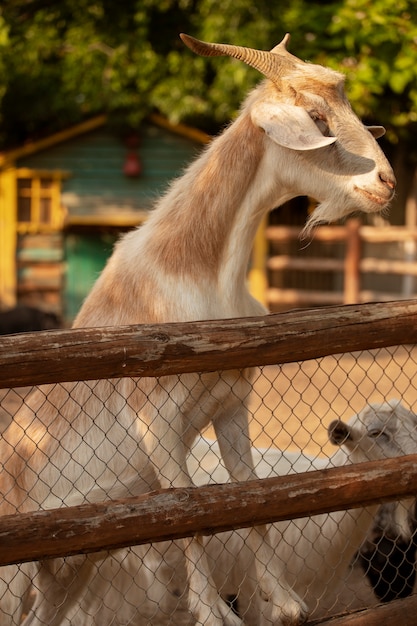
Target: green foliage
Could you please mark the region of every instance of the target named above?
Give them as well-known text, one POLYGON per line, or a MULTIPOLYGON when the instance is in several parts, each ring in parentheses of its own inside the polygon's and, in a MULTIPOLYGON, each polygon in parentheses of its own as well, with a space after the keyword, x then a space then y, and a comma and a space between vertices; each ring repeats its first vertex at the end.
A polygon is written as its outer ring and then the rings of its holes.
POLYGON ((333 18, 329 28, 329 34, 335 38, 336 48, 333 59, 347 72, 350 86, 350 96, 359 114, 363 116, 371 117, 376 114, 381 121, 391 128, 391 136, 402 133, 404 128, 417 122, 417 4, 403 0, 375 0, 371 3, 361 0, 351 0, 345 3, 340 11, 333 18))
POLYGON ((346 73, 349 96, 356 111, 369 121, 383 123, 388 127, 390 141, 407 140, 417 125, 417 2, 402 0, 342 0, 330 2, 249 0, 126 0, 117 3, 113 0, 2 0, 0 7, 0 144, 4 147, 60 129, 104 110, 120 125, 136 126, 150 110, 157 109, 174 121, 185 121, 209 130, 216 129, 234 115, 248 89, 259 81, 258 73, 235 60, 224 58, 207 59, 198 57, 184 47, 178 36, 179 32, 187 32, 208 41, 223 41, 267 49, 278 43, 286 32, 292 33, 291 50, 302 58, 332 66, 346 73))

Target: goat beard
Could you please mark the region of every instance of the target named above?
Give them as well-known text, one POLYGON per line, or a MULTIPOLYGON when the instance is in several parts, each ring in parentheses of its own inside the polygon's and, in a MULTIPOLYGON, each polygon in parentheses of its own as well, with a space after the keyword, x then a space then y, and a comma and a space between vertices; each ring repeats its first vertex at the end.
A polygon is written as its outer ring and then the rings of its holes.
POLYGON ((351 209, 346 210, 341 203, 339 206, 332 201, 328 200, 318 205, 314 210, 308 219, 301 233, 300 238, 304 240, 313 238, 313 232, 314 228, 320 225, 334 222, 352 213, 351 209))

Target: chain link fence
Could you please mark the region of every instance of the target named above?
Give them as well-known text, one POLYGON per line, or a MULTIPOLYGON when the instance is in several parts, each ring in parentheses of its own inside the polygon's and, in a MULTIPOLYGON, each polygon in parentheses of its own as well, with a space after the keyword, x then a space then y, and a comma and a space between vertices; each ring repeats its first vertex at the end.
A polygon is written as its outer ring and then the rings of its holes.
MULTIPOLYGON (((353 428, 376 440, 381 431, 384 439, 375 457, 376 441, 364 448, 364 459, 417 453, 417 349, 412 344, 339 354, 304 361, 256 367, 245 398, 249 416, 249 431, 256 471, 260 478, 304 472, 327 467, 340 447, 334 445, 339 433, 328 426, 360 415, 353 428), (365 409, 371 404, 384 406, 374 409, 371 421, 365 409), (376 435, 375 420, 382 423, 376 435)), ((133 429, 123 415, 138 408, 138 379, 130 378, 45 385, 35 392, 29 387, 0 389, 0 424, 3 442, 18 441, 17 449, 8 451, 15 458, 13 475, 7 475, 9 458, 2 458, 3 513, 13 513, 8 490, 18 489, 19 509, 26 512, 40 507, 31 502, 31 492, 43 493, 46 508, 82 503, 89 492, 93 501, 115 498, 129 491, 133 496, 159 487, 152 465, 137 456, 143 454, 140 429, 133 429), (52 446, 66 462, 37 474, 34 459, 52 446), (66 419, 39 426, 46 403, 66 419), (116 419, 113 429, 101 430, 100 413, 110 409, 116 419), (91 406, 92 420, 87 432, 82 423, 91 406), (101 452, 113 446, 112 459, 107 459, 101 452), (20 437, 10 436, 10 429, 20 429, 20 437), (81 445, 79 431, 84 433, 81 445)), ((181 539, 50 560, 12 565, 0 569, 2 624, 36 623, 72 625, 190 626, 196 624, 188 608, 187 570, 181 539)), ((414 504, 412 497, 399 506, 385 505, 332 513, 278 523, 272 527, 271 541, 289 582, 308 606, 311 619, 322 618, 414 594, 415 569, 414 504)), ((267 602, 260 601, 247 529, 212 534, 205 547, 213 579, 221 596, 248 626, 274 624, 267 602)), ((194 443, 188 455, 188 470, 196 485, 228 481, 212 425, 200 433, 193 433, 194 443)), ((167 378, 166 397, 180 393, 210 416, 211 402, 198 403, 202 385, 215 395, 218 384, 228 387, 227 395, 242 398, 241 380, 221 371, 216 374, 173 375, 167 378)), ((142 408, 154 402, 151 381, 146 395, 140 387, 142 408)), ((346 451, 346 440, 355 436, 344 431, 344 441, 337 441, 346 451)), ((334 464, 348 464, 352 459, 346 454, 334 464)), ((163 413, 163 404, 147 411, 163 413)), ((247 370, 242 370, 242 377, 248 381, 247 370)))

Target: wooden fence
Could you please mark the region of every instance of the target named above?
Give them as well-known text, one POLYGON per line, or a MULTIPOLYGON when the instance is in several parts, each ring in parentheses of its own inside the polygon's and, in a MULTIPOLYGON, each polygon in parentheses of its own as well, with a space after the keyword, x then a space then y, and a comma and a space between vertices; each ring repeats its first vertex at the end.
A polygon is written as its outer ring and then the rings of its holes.
MULTIPOLYGON (((329 244, 341 243, 345 246, 343 257, 337 258, 315 257, 303 257, 299 255, 280 254, 268 257, 265 244, 263 250, 263 259, 259 251, 255 257, 259 266, 263 264, 265 274, 263 278, 264 292, 264 300, 268 305, 308 306, 359 303, 399 299, 403 290, 405 297, 413 295, 409 286, 395 293, 362 288, 362 278, 369 273, 384 276, 395 274, 402 278, 403 285, 407 285, 407 278, 417 277, 416 245, 417 239, 417 230, 398 226, 381 227, 363 226, 359 219, 349 219, 345 226, 319 226, 314 231, 312 240, 329 244), (268 286, 266 274, 268 270, 273 272, 291 270, 308 273, 313 272, 331 272, 342 276, 342 290, 291 289, 268 286), (380 258, 372 256, 364 257, 364 244, 387 244, 402 243, 405 247, 403 260, 394 260, 386 258, 385 250, 380 258)), ((270 226, 265 228, 265 241, 271 243, 287 244, 300 239, 302 232, 301 228, 288 226, 270 226)))
MULTIPOLYGON (((0 348, 0 387, 16 387, 34 384, 131 376, 162 376, 174 373, 205 372, 230 369, 307 360, 338 353, 417 343, 417 302, 411 301, 332 307, 250 318, 156 325, 53 331, 2 337, 0 348)), ((0 517, 0 565, 114 548, 192 535, 197 532, 204 534, 365 505, 417 493, 417 455, 351 466, 236 484, 214 485, 199 488, 159 490, 146 495, 120 500, 0 517)), ((339 626, 371 626, 375 623, 413 625, 417 607, 414 596, 371 609, 321 622, 339 626)))

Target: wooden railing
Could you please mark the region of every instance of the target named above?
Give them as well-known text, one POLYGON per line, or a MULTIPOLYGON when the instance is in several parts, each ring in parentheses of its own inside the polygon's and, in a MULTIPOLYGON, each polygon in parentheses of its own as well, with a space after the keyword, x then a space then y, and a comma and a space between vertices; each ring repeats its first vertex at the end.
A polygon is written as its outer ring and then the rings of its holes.
POLYGON ((374 349, 417 342, 417 299, 395 302, 331 307, 327 309, 314 309, 252 317, 179 323, 149 324, 130 326, 59 330, 3 336, 0 343, 0 388, 19 387, 37 384, 126 377, 161 376, 191 372, 206 372, 302 361, 340 353, 374 349))
MULTIPOLYGON (((387 301, 409 297, 413 294, 411 288, 400 289, 395 293, 384 290, 362 289, 362 280, 365 275, 372 273, 381 275, 396 274, 402 277, 402 286, 406 285, 406 277, 417 277, 417 263, 414 259, 417 239, 417 230, 396 226, 383 227, 363 226, 358 219, 349 219, 345 226, 323 226, 315 228, 312 240, 329 244, 342 243, 345 247, 343 258, 307 257, 281 254, 268 257, 264 251, 264 274, 263 281, 265 294, 263 299, 267 305, 311 306, 320 305, 360 303, 375 301, 387 301), (296 270, 302 272, 330 272, 339 273, 343 278, 343 290, 286 289, 268 285, 266 274, 268 270, 273 271, 296 270), (403 242, 405 249, 405 260, 392 260, 384 256, 383 250, 380 258, 372 257, 364 257, 364 243, 386 244, 403 242)), ((265 228, 265 238, 267 242, 284 244, 299 240, 302 232, 300 227, 270 226, 265 228)))
MULTIPOLYGON (((235 368, 292 362, 345 352, 417 343, 417 301, 410 301, 335 307, 240 319, 42 332, 3 337, 0 346, 0 387, 17 387, 33 384, 130 376, 165 376, 173 373, 204 372, 235 368)), ((109 549, 148 542, 214 532, 341 509, 412 495, 417 492, 417 456, 405 457, 270 479, 257 480, 242 484, 211 485, 207 487, 161 490, 132 498, 0 517, 0 565, 109 549)), ((319 622, 343 626, 396 625, 403 610, 410 610, 414 616, 415 597, 352 615, 319 622)), ((401 624, 412 624, 402 616, 401 624)))

